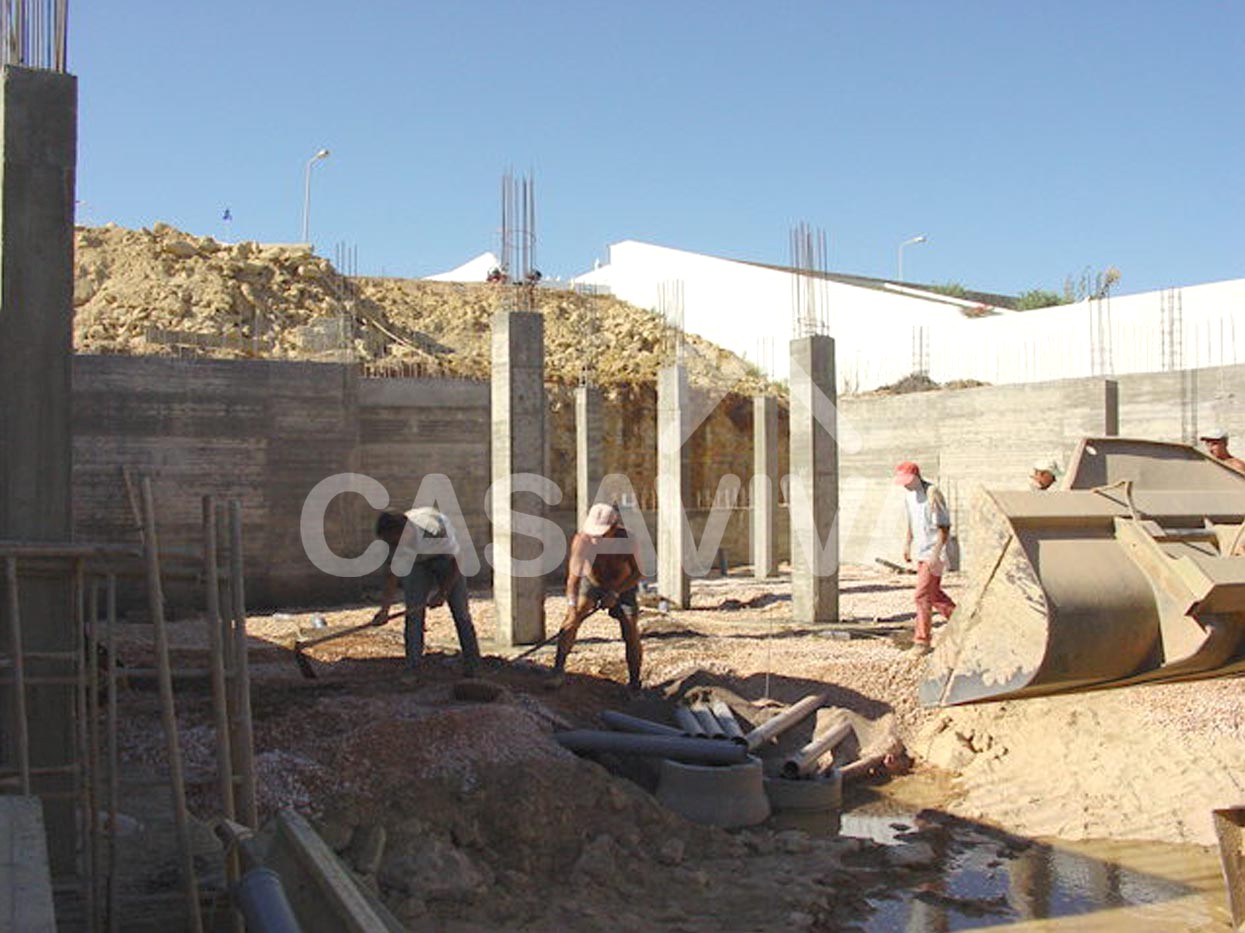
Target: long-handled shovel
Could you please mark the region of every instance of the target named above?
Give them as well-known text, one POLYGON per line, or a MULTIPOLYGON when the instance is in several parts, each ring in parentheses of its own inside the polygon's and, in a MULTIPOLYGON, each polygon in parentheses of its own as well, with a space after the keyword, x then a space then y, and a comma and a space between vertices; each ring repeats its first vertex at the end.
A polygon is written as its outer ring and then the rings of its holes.
MULTIPOLYGON (((374 627, 374 623, 370 621, 309 639, 297 639, 294 646, 294 657, 301 673, 306 679, 317 679, 317 675, 314 670, 309 659, 304 653, 309 648, 374 627)), ((391 613, 385 621, 389 621, 404 615, 406 610, 402 609, 391 613)))

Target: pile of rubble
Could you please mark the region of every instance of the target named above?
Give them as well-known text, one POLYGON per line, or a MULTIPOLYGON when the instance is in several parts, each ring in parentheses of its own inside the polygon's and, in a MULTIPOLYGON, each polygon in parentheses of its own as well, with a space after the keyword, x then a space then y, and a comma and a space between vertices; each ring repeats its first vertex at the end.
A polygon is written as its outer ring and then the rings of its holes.
MULTIPOLYGON (((156 223, 151 229, 131 230, 110 226, 77 229, 75 264, 75 344, 77 352, 362 362, 374 372, 483 379, 489 374, 491 316, 516 298, 512 286, 442 283, 386 278, 348 278, 304 244, 223 243, 156 223)), ((610 297, 542 287, 533 291, 534 307, 545 315, 546 372, 550 382, 574 385, 587 373, 600 386, 652 383, 659 368, 670 360, 674 335, 658 315, 610 297)), ((759 371, 735 355, 691 334, 684 339, 691 382, 752 394, 768 388, 759 371)))

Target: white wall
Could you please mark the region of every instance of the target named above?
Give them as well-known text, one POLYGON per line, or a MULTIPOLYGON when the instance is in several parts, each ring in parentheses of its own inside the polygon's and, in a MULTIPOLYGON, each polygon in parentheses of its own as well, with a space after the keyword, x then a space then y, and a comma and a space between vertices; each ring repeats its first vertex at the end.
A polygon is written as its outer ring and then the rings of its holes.
MULTIPOLYGON (((791 338, 793 275, 781 270, 633 241, 610 245, 610 263, 575 279, 575 283, 606 285, 615 296, 638 306, 657 310, 659 285, 675 278, 683 283, 685 329, 757 362, 758 338, 769 338, 773 348, 773 375, 785 379, 788 370, 787 343, 791 338)), ((963 317, 958 309, 948 304, 827 281, 825 286, 831 335, 838 341, 838 372, 840 387, 858 385, 870 387, 897 380, 911 371, 913 326, 963 317)))
MULTIPOLYGON (((825 294, 828 300, 830 332, 835 338, 840 391, 866 391, 895 381, 912 372, 914 331, 923 326, 928 334, 930 376, 940 382, 971 378, 995 385, 1163 370, 1160 291, 1114 297, 1093 310, 1087 302, 1025 312, 1002 312, 985 318, 966 318, 957 307, 941 301, 828 281, 825 294), (1096 353, 1099 314, 1106 337, 1096 353)), ((611 244, 609 263, 573 280, 577 283, 607 286, 618 298, 656 310, 660 283, 675 279, 683 281, 685 328, 756 362, 759 337, 771 339, 774 377, 787 376, 787 342, 791 336, 793 274, 776 269, 633 241, 611 244)), ((1183 369, 1234 364, 1245 358, 1245 279, 1180 288, 1183 369)))

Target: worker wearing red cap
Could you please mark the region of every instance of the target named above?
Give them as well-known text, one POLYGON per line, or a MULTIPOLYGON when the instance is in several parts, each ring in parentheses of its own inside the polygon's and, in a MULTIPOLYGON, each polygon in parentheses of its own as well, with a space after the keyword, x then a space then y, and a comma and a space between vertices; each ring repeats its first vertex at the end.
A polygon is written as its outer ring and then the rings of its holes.
POLYGON ((911 562, 915 551, 918 569, 914 599, 916 607, 916 620, 914 636, 914 653, 923 654, 931 651, 932 633, 932 613, 935 609, 948 619, 956 605, 941 588, 941 579, 945 569, 945 555, 950 529, 950 518, 944 497, 937 487, 923 478, 916 463, 905 461, 897 466, 893 482, 904 487, 907 518, 907 529, 903 555, 905 562, 911 562))

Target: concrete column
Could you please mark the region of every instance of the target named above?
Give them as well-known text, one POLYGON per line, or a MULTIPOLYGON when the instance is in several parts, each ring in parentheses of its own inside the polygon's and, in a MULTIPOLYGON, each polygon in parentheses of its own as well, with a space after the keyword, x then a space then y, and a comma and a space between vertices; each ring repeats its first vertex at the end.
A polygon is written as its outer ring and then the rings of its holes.
MULTIPOLYGON (((0 539, 67 542, 72 538, 71 498, 71 384, 74 202, 76 149, 76 79, 70 75, 6 66, 0 72, 0 376, 0 539)), ((70 575, 56 577, 21 577, 20 611, 25 652, 81 650, 74 636, 70 575)), ((32 768, 62 766, 77 758, 73 735, 74 697, 72 687, 40 685, 28 688, 32 768)), ((44 803, 53 873, 59 875, 73 869, 75 832, 72 802, 53 798, 44 803)), ((71 778, 45 775, 34 779, 35 793, 73 791, 71 778)), ((15 762, 8 691, 0 734, 6 762, 15 762)), ((29 662, 27 676, 53 673, 45 662, 29 662)), ((8 650, 7 634, 0 634, 0 643, 8 650)))
POLYGON ((658 592, 675 608, 687 608, 690 604, 690 581, 686 569, 686 560, 691 552, 690 534, 684 511, 689 487, 690 471, 684 442, 689 433, 689 391, 686 369, 677 364, 661 369, 658 374, 658 449, 657 454, 658 534, 657 538, 658 592))
POLYGON ((836 387, 833 339, 820 334, 793 340, 790 345, 790 468, 792 476, 789 501, 792 563, 792 621, 807 623, 838 621, 838 469, 836 387))
POLYGON ((1106 380, 1104 386, 1104 433, 1108 436, 1119 436, 1119 383, 1114 380, 1106 380))
POLYGON ((523 473, 544 475, 546 456, 546 403, 543 379, 543 316, 537 312, 500 312, 494 316, 492 330, 491 409, 492 502, 494 595, 497 617, 497 640, 505 646, 539 643, 545 637, 544 576, 520 572, 517 562, 539 558, 542 547, 540 540, 517 531, 516 512, 544 517, 545 501, 531 492, 513 492, 509 486, 511 476, 523 473))
POLYGON ((750 547, 755 579, 763 579, 776 575, 778 562, 776 546, 777 536, 777 515, 776 484, 778 480, 778 414, 777 399, 772 396, 755 396, 753 400, 753 473, 750 516, 751 524, 750 547))
POLYGON ((603 428, 602 395, 599 389, 589 386, 580 386, 575 389, 577 527, 581 529, 603 478, 602 459, 602 442, 603 428))

